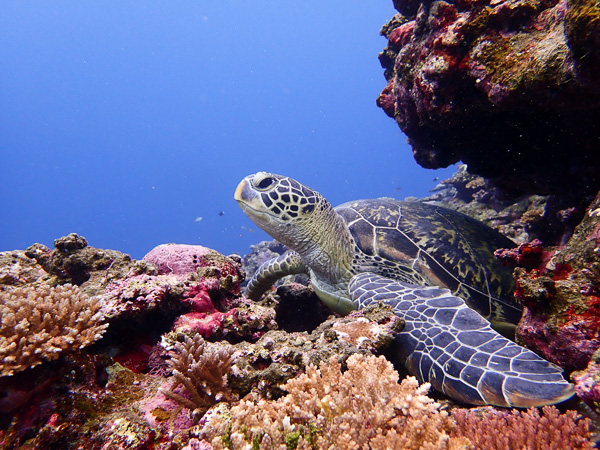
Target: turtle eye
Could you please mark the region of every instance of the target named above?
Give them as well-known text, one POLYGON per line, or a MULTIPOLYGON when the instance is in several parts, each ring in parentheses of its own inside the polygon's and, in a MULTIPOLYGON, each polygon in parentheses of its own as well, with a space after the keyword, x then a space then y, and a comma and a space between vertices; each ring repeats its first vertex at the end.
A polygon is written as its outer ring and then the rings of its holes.
POLYGON ((259 181, 255 186, 259 189, 264 190, 272 186, 275 181, 274 178, 267 176, 259 181))

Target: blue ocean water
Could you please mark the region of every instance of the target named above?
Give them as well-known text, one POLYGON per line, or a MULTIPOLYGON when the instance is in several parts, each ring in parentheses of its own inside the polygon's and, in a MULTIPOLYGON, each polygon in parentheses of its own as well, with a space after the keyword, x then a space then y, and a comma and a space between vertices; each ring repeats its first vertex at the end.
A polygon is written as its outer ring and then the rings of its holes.
POLYGON ((391 0, 306 2, 261 1, 58 1, 4 2, 0 19, 0 165, 0 250, 23 249, 37 241, 51 247, 53 239, 76 231, 95 247, 116 249, 140 258, 159 243, 172 242, 206 245, 223 253, 247 253, 251 244, 269 238, 242 214, 232 196, 236 185, 245 175, 261 170, 289 175, 323 193, 335 205, 354 198, 423 196, 453 170, 429 171, 419 167, 396 124, 374 105, 376 97, 386 84, 377 56, 387 42, 377 31, 395 14, 391 0))

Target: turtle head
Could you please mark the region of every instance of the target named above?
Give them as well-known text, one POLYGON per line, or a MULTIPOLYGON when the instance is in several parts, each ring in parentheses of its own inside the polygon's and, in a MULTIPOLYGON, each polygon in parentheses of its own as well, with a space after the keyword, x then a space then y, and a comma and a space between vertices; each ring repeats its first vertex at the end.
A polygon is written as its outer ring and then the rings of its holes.
POLYGON ((320 229, 319 224, 323 223, 321 217, 327 212, 333 210, 330 204, 317 192, 288 177, 265 172, 258 172, 243 179, 236 189, 234 197, 246 215, 263 230, 282 243, 295 250, 305 246, 316 238, 316 232, 320 229))
POLYGON ((262 229, 280 242, 298 253, 309 270, 315 291, 322 301, 338 312, 346 313, 355 307, 348 297, 347 284, 352 275, 350 272, 354 245, 350 232, 343 217, 338 215, 326 199, 317 192, 288 177, 264 172, 259 172, 243 179, 236 189, 234 197, 246 215, 262 229))

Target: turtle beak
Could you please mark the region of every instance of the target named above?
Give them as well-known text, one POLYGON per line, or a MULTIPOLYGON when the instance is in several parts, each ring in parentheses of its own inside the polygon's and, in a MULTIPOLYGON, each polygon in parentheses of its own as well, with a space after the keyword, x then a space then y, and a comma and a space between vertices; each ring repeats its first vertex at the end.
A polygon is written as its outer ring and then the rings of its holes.
POLYGON ((260 195, 252 187, 250 181, 254 175, 250 175, 243 179, 239 184, 236 189, 234 194, 234 198, 238 203, 244 212, 248 213, 247 210, 250 209, 250 210, 259 211, 263 209, 262 203, 260 199, 260 195))
POLYGON ((238 185, 235 191, 234 195, 234 199, 238 202, 243 202, 245 197, 245 192, 246 194, 249 189, 249 183, 247 178, 244 178, 238 185))

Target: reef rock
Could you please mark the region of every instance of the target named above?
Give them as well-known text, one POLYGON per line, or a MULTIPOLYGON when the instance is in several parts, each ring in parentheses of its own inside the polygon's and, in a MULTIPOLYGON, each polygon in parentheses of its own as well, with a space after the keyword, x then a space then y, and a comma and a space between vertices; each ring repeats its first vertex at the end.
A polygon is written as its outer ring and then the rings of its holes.
POLYGON ((572 378, 575 383, 575 388, 577 396, 584 400, 586 404, 593 408, 596 412, 600 412, 600 351, 596 351, 586 369, 573 373, 572 378))
POLYGON ((499 256, 505 260, 512 258, 518 264, 527 268, 521 267, 516 269, 517 290, 516 295, 523 305, 524 309, 523 317, 517 329, 517 338, 519 342, 535 350, 547 359, 556 363, 568 370, 580 370, 585 368, 595 352, 600 348, 600 195, 598 195, 588 210, 581 224, 576 228, 573 236, 564 247, 556 249, 544 249, 539 243, 523 244, 515 253, 499 252, 499 256))
POLYGON ((393 0, 399 13, 381 29, 389 44, 379 56, 388 84, 378 98, 377 104, 395 120, 407 136, 417 162, 425 168, 439 168, 461 161, 467 163, 471 172, 491 179, 503 188, 541 194, 558 193, 576 198, 582 194, 594 195, 600 181, 600 153, 597 148, 600 137, 600 86, 597 75, 600 68, 600 14, 596 0, 485 0, 481 2, 432 0, 393 0))
POLYGON ((451 178, 440 181, 430 196, 418 200, 426 202, 435 202, 470 216, 497 230, 517 243, 525 243, 538 238, 546 245, 562 245, 570 238, 575 227, 584 215, 587 204, 581 205, 577 202, 572 202, 558 195, 543 196, 539 195, 511 195, 482 177, 468 173, 467 165, 462 164, 451 178))
POLYGON ((393 337, 404 328, 404 321, 395 315, 389 306, 379 305, 354 312, 343 318, 330 318, 324 322, 311 333, 303 332, 290 333, 279 330, 270 331, 254 344, 248 343, 237 344, 238 350, 234 355, 235 361, 229 380, 230 386, 240 397, 254 390, 269 398, 279 397, 282 393, 280 385, 305 370, 309 364, 317 365, 321 362, 327 362, 333 355, 342 363, 352 354, 359 353, 366 355, 378 354, 394 345, 393 337))

